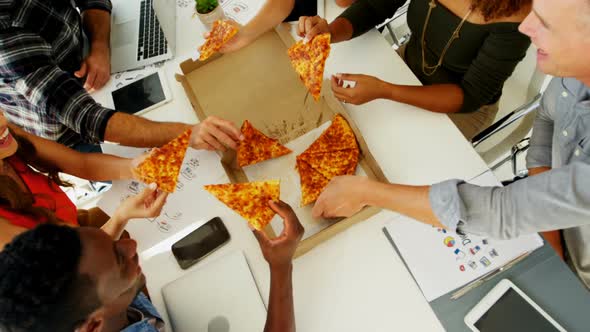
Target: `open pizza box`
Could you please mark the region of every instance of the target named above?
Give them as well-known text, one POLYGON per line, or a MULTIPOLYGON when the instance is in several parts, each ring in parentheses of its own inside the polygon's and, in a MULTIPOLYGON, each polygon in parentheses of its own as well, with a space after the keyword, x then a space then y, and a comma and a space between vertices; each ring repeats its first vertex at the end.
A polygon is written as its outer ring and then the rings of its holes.
MULTIPOLYGON (((286 26, 282 25, 260 37, 255 43, 234 53, 214 56, 204 62, 187 60, 180 64, 183 75, 177 75, 176 79, 181 83, 199 119, 204 119, 209 116, 217 116, 234 122, 238 127, 247 119, 256 128, 268 136, 276 139, 294 151, 288 155, 239 169, 235 160, 235 152, 224 154, 222 164, 230 180, 235 183, 281 179, 281 199, 292 206, 305 228, 304 237, 296 252, 296 257, 307 252, 317 245, 354 224, 362 221, 377 213, 380 209, 367 207, 352 217, 336 220, 316 220, 311 217, 312 204, 301 208, 301 193, 299 176, 295 167, 295 157, 306 149, 329 125, 335 114, 340 114, 347 120, 354 132, 361 152, 356 174, 386 182, 384 174, 369 151, 361 133, 343 107, 333 96, 328 81, 324 82, 321 99, 315 103, 291 66, 286 50, 295 42, 286 26)), ((265 230, 272 238, 281 232, 283 226, 280 218, 276 216, 265 230)))

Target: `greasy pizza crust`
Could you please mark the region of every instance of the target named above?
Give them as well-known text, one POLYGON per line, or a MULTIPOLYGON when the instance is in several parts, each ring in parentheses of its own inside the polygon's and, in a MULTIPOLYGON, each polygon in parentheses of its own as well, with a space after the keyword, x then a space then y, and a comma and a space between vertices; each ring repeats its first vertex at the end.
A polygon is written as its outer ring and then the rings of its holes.
POLYGON ((312 40, 307 43, 300 41, 293 45, 288 51, 289 58, 293 67, 308 90, 315 100, 318 101, 320 97, 326 59, 328 58, 330 51, 330 33, 326 33, 315 36, 312 40))
POLYGON ((135 171, 140 180, 147 184, 154 183, 158 184, 158 189, 170 193, 175 191, 179 174, 185 154, 189 144, 191 133, 190 129, 165 145, 152 151, 149 156, 138 165, 135 171))
POLYGON ((278 140, 270 138, 262 133, 252 126, 247 119, 243 124, 241 130, 245 140, 240 141, 237 151, 237 157, 238 165, 241 167, 254 164, 262 161, 282 156, 291 153, 292 151, 279 143, 278 140))
POLYGON ((201 47, 199 60, 203 61, 207 59, 220 49, 225 44, 238 32, 238 28, 234 25, 226 21, 219 20, 215 21, 211 30, 209 36, 205 42, 201 47))
POLYGON ((278 202, 280 195, 280 180, 271 180, 270 181, 243 183, 232 184, 234 183, 203 186, 205 189, 230 208, 239 214, 249 222, 251 226, 258 230, 262 230, 274 217, 275 213, 270 207, 268 203, 270 200, 278 202))

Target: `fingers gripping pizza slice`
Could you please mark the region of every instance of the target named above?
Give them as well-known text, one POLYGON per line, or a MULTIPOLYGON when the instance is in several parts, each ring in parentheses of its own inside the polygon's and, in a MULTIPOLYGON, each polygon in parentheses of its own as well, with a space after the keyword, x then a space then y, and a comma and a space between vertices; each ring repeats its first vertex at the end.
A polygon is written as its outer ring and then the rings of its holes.
POLYGON ((215 21, 211 30, 208 37, 205 42, 201 47, 199 60, 202 61, 206 60, 216 52, 220 50, 222 46, 228 42, 239 30, 237 26, 226 20, 219 20, 215 21))
POLYGON ((203 186, 204 188, 219 200, 247 220, 251 226, 258 230, 262 230, 271 221, 275 214, 268 204, 270 200, 278 202, 280 195, 280 180, 272 180, 270 181, 243 183, 233 183, 203 186))
POLYGON ((247 119, 242 126, 241 131, 244 136, 244 140, 240 141, 237 151, 237 157, 238 165, 241 167, 254 164, 262 161, 282 156, 291 153, 292 151, 278 142, 278 140, 270 138, 252 126, 250 122, 247 119))
POLYGON ((191 134, 191 130, 189 129, 173 140, 161 147, 153 150, 137 167, 135 171, 140 180, 146 183, 156 183, 159 189, 166 192, 171 193, 175 191, 179 174, 187 148, 188 148, 191 134))
POLYGON ((319 101, 322 86, 325 64, 330 52, 330 33, 326 33, 315 36, 310 42, 299 41, 295 44, 287 51, 292 65, 315 100, 319 101))
POLYGON ((297 167, 300 177, 302 192, 302 206, 306 205, 315 201, 332 178, 343 175, 351 175, 355 173, 359 160, 359 150, 354 133, 346 120, 340 115, 336 115, 333 119, 331 124, 301 155, 297 156, 297 167))

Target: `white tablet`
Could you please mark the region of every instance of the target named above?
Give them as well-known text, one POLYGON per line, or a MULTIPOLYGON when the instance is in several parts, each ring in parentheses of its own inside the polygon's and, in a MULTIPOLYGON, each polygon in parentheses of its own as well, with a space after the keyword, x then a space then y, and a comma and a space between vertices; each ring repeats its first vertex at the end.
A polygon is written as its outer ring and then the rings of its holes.
POLYGON ((111 91, 112 102, 115 110, 132 114, 139 115, 158 107, 170 101, 171 97, 164 77, 162 71, 155 71, 141 76, 133 80, 117 84, 116 89, 111 91))
POLYGON ((512 332, 532 331, 539 332, 558 332, 566 330, 561 326, 533 301, 523 292, 507 279, 502 279, 465 317, 465 322, 469 328, 473 331, 489 332, 493 331, 512 332))

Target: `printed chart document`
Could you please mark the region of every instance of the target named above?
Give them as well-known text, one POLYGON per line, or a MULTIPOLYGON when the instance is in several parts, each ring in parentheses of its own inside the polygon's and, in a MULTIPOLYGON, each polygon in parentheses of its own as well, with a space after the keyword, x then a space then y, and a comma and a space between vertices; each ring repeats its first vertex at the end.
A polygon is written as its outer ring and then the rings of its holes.
MULTIPOLYGON (((429 303, 441 296, 465 285, 506 264, 525 253, 532 251, 542 246, 543 242, 540 236, 536 234, 532 234, 509 240, 500 240, 466 234, 464 235, 427 225, 402 215, 392 213, 391 219, 386 228, 406 264, 429 303)), ((468 182, 485 185, 493 185, 484 182, 489 182, 490 175, 486 173, 479 178, 468 182)))

